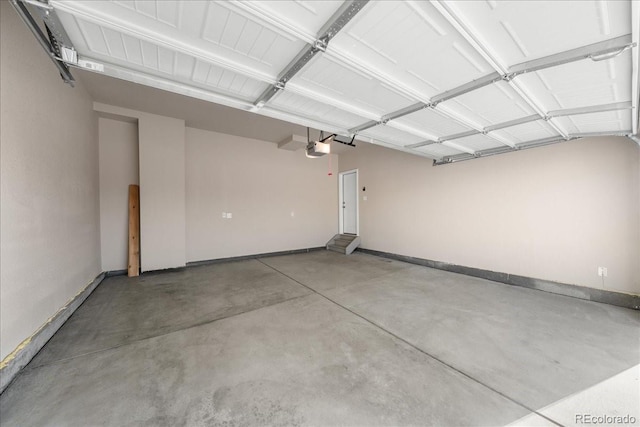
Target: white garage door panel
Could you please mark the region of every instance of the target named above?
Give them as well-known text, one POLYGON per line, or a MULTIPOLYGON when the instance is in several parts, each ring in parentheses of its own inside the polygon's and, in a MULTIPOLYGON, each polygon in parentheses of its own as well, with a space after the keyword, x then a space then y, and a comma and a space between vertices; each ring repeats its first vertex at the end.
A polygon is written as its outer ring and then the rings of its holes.
POLYGON ((330 105, 318 102, 291 92, 284 91, 279 93, 270 103, 273 107, 292 114, 298 114, 312 119, 319 122, 332 123, 341 128, 348 129, 355 127, 367 121, 367 119, 357 115, 346 112, 330 105))
MULTIPOLYGON (((170 0, 120 3, 95 1, 57 1, 51 2, 73 12, 81 19, 98 23, 103 27, 117 30, 125 26, 130 35, 168 45, 193 52, 203 57, 217 58, 221 61, 256 73, 260 73, 275 79, 282 68, 286 66, 306 44, 248 14, 229 9, 230 3, 190 1, 178 2, 170 0)), ((100 45, 99 34, 88 33, 86 41, 89 46, 100 45)), ((70 35, 75 44, 79 41, 70 35)))
POLYGON ((132 11, 137 12, 146 16, 177 28, 180 28, 179 17, 180 15, 184 14, 183 5, 175 1, 163 1, 159 2, 153 1, 127 0, 129 1, 113 1, 117 4, 132 11))
POLYGON ((631 0, 536 1, 373 1, 356 5, 344 1, 274 0, 200 1, 146 0, 96 1, 49 0, 82 59, 102 61, 105 74, 308 126, 341 133, 357 130, 362 140, 423 156, 437 158, 517 145, 533 141, 584 134, 626 134, 631 130, 631 109, 563 117, 571 109, 623 108, 639 98, 632 81, 639 79, 632 58, 639 46, 602 61, 583 59, 511 77, 505 74, 511 66, 578 48, 587 53, 588 45, 631 34, 631 0), (496 130, 484 135, 484 130, 548 115, 554 117, 496 130), (429 101, 445 93, 447 100, 434 105, 429 101), (479 133, 461 139, 454 136, 473 130, 479 133), (410 148, 424 142, 445 140, 441 143, 410 148), (331 27, 327 38, 316 40, 331 27), (498 81, 477 87, 490 79, 498 81))
POLYGON ((508 83, 502 81, 489 85, 444 102, 438 104, 437 108, 458 116, 466 118, 471 122, 482 128, 495 124, 499 124, 512 120, 528 116, 534 113, 531 107, 518 96, 508 83))
POLYGON ((531 122, 491 132, 490 134, 511 142, 518 144, 548 138, 560 135, 544 120, 539 120, 537 121, 531 122))
POLYGON ((340 101, 371 112, 374 115, 380 116, 405 107, 416 102, 403 95, 379 81, 347 67, 325 56, 316 56, 308 65, 289 82, 290 86, 309 90, 335 98, 340 101))
POLYGON ((376 69, 398 81, 403 85, 410 88, 423 99, 427 99, 445 91, 487 74, 493 71, 482 58, 428 2, 375 1, 368 4, 332 41, 329 49, 338 51, 371 69, 376 69), (438 59, 439 67, 434 67, 434 58, 438 59))
POLYGON ((629 132, 631 128, 631 115, 630 110, 613 111, 587 114, 555 118, 554 121, 560 125, 563 130, 570 134, 581 133, 604 132, 629 132))
POLYGON ((389 123, 397 123, 401 125, 412 127, 433 135, 436 139, 442 137, 456 134, 471 130, 472 129, 456 121, 442 115, 432 109, 423 109, 411 114, 394 120, 389 123))
POLYGON ((267 88, 267 84, 254 80, 221 67, 157 45, 150 42, 134 38, 96 24, 78 19, 66 14, 61 14, 61 18, 70 37, 78 39, 83 42, 75 44, 81 54, 109 63, 166 79, 170 79, 182 83, 191 85, 247 101, 251 101, 267 88))
POLYGON ((503 66, 510 66, 527 61, 631 33, 631 4, 627 1, 601 1, 595 0, 573 1, 536 1, 463 1, 446 3, 462 20, 470 25, 480 37, 484 45, 489 46, 499 59, 503 66))
POLYGON ((314 38, 325 24, 344 2, 342 0, 334 1, 322 0, 324 1, 308 1, 300 0, 293 2, 287 2, 279 0, 272 1, 243 1, 239 6, 254 10, 259 15, 269 17, 273 17, 278 20, 286 23, 297 31, 305 34, 310 38, 314 38))
POLYGON ((517 81, 525 85, 529 92, 536 94, 536 98, 546 111, 607 104, 626 101, 630 101, 631 89, 631 52, 627 51, 614 58, 601 61, 584 60, 546 69, 516 77, 517 81))

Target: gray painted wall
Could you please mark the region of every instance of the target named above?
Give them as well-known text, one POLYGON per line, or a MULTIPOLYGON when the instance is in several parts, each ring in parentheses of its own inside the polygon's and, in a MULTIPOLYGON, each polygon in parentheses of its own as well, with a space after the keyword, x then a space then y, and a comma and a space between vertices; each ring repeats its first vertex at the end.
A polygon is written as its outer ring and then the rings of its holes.
POLYGON ((0 134, 1 146, 0 233, 0 358, 5 359, 24 340, 28 338, 100 273, 99 191, 97 118, 92 110, 92 101, 81 83, 74 90, 63 83, 51 62, 7 1, 0 3, 0 134))
POLYGON ((584 139, 524 151, 436 167, 429 160, 364 143, 340 156, 340 170, 360 169, 360 230, 363 248, 518 275, 607 290, 640 294, 640 150, 637 144, 622 136, 584 139), (597 277, 598 266, 608 267, 608 278, 597 277))
POLYGON ((186 262, 185 233, 186 222, 185 202, 185 124, 184 120, 148 114, 140 114, 138 123, 139 135, 140 208, 140 235, 141 271, 148 271, 185 266, 186 262))
POLYGON ((126 270, 128 266, 128 190, 129 184, 139 184, 138 139, 138 123, 100 117, 99 121, 100 159, 100 203, 102 271, 126 270))
POLYGON ((332 156, 333 175, 329 176, 329 158, 310 159, 305 157, 304 150, 290 151, 279 149, 272 143, 187 127, 186 139, 187 237, 187 261, 196 261, 323 246, 338 230, 337 172, 338 161, 336 156, 332 156), (232 219, 222 219, 222 212, 232 213, 232 219))

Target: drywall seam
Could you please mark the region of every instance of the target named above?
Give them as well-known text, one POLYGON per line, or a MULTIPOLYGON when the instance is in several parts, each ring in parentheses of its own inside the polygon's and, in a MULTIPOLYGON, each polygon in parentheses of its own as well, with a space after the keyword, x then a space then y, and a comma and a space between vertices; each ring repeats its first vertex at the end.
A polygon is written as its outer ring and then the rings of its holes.
POLYGON ((35 332, 21 343, 9 354, 0 362, 0 395, 16 376, 32 359, 44 346, 103 280, 106 274, 103 272, 81 290, 52 316, 35 332))
POLYGON ((630 294, 574 285, 517 275, 464 266, 426 259, 361 248, 355 250, 368 254, 410 263, 427 267, 484 279, 515 286, 523 287, 570 297, 633 309, 640 310, 640 295, 630 294))

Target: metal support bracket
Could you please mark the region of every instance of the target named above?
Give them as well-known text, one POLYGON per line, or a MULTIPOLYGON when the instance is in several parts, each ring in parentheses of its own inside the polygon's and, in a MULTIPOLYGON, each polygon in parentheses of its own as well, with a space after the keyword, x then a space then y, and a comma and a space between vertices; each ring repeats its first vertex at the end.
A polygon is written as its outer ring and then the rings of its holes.
POLYGON ((488 126, 484 128, 483 133, 484 134, 497 130, 519 125, 535 121, 541 119, 540 115, 535 114, 528 116, 522 118, 516 119, 498 124, 488 126))
POLYGON ((611 111, 624 110, 633 108, 631 102, 618 102, 620 103, 615 103, 600 105, 558 110, 550 111, 548 112, 546 117, 550 118, 595 113, 611 111))
POLYGON ((539 147, 556 143, 560 142, 564 142, 576 139, 578 138, 574 136, 570 136, 566 138, 557 136, 553 137, 550 137, 522 143, 516 145, 516 149, 525 149, 539 147))
POLYGON ((414 149, 429 145, 436 144, 438 143, 438 141, 428 140, 426 141, 425 141, 409 145, 405 146, 405 148, 414 149))
POLYGON ((626 50, 635 46, 630 34, 611 39, 589 45, 573 49, 515 65, 509 68, 508 73, 515 76, 565 64, 585 59, 603 60, 609 57, 596 58, 605 55, 612 54, 611 57, 616 56, 626 50))
MULTIPOLYGON (((56 52, 59 47, 52 44, 44 34, 25 5, 22 0, 11 0, 11 3, 21 18, 33 34, 41 46, 45 51, 58 70, 64 82, 74 87, 75 81, 68 67, 56 52)), ((73 47, 62 27, 59 23, 57 16, 47 3, 42 3, 42 5, 37 4, 38 11, 49 18, 45 20, 45 25, 47 29, 57 42, 61 41, 71 48, 73 47)))
POLYGON ((382 118, 383 121, 388 122, 389 120, 393 120, 413 113, 428 107, 430 106, 430 104, 426 104, 422 102, 418 102, 409 106, 391 113, 384 116, 382 118))
POLYGON ((588 137, 611 136, 627 136, 631 133, 631 129, 626 130, 611 132, 595 132, 575 133, 569 135, 569 139, 574 139, 588 137))
POLYGON ((377 121, 368 121, 370 122, 363 123, 363 124, 353 128, 349 129, 349 133, 358 133, 364 130, 377 126, 379 122, 377 121))
POLYGON ((287 82, 307 65, 315 55, 321 52, 325 52, 331 39, 343 28, 347 25, 350 20, 367 4, 368 0, 358 0, 354 1, 348 1, 343 4, 321 29, 318 36, 313 43, 305 47, 282 71, 279 75, 278 81, 263 92, 254 102, 254 110, 261 108, 272 99, 275 94, 284 89, 287 82))
POLYGON ((469 130, 471 131, 467 131, 460 133, 456 134, 439 138, 437 142, 440 143, 447 141, 450 141, 456 139, 460 139, 465 137, 472 136, 478 134, 482 133, 481 132, 476 130, 469 130))
POLYGON ((436 105, 440 103, 478 89, 493 83, 503 80, 503 76, 496 71, 485 76, 462 85, 437 95, 430 100, 430 104, 435 107, 436 105))
POLYGON ((419 102, 403 108, 383 116, 381 120, 370 127, 371 121, 350 130, 350 132, 364 130, 379 124, 386 124, 389 120, 393 120, 413 113, 426 108, 431 108, 435 109, 438 104, 445 101, 472 91, 496 82, 502 80, 502 77, 499 73, 495 72, 442 93, 433 97, 428 103, 419 102))
POLYGON ((328 42, 325 38, 325 40, 321 39, 319 39, 314 42, 313 47, 316 51, 325 52, 328 44, 328 42))

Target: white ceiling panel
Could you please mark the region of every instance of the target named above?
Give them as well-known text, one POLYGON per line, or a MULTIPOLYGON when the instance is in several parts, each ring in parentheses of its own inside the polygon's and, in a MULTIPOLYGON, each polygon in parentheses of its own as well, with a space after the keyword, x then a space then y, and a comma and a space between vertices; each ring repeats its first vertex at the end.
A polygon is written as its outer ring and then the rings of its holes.
POLYGON ((424 141, 424 138, 399 130, 389 126, 380 125, 360 132, 359 135, 367 136, 397 146, 404 147, 408 145, 419 143, 424 141))
POLYGON ((503 66, 508 67, 523 62, 591 44, 631 33, 631 1, 611 1, 593 0, 571 1, 562 0, 504 1, 488 1, 447 1, 446 4, 460 20, 464 22, 484 45, 490 48, 503 66))
POLYGON ((564 130, 569 134, 584 133, 611 132, 612 133, 629 132, 631 128, 631 117, 630 110, 618 110, 605 112, 585 114, 554 118, 553 120, 564 130))
POLYGON ((422 99, 426 99, 485 75, 493 71, 489 65, 439 13, 427 2, 375 1, 370 3, 331 42, 329 52, 336 51, 369 69, 375 70, 414 92, 422 99), (437 58, 438 66, 434 66, 434 58, 437 58))
POLYGON ((377 80, 353 69, 326 56, 317 56, 287 84, 293 88, 297 88, 302 91, 317 93, 323 96, 335 99, 343 103, 352 105, 364 111, 368 111, 369 115, 380 116, 415 103, 415 101, 377 80))
POLYGON ((395 123, 414 128, 433 135, 435 139, 456 134, 471 130, 472 129, 457 121, 445 116, 430 108, 426 108, 394 120, 389 123, 395 123))
POLYGON ((424 153, 431 157, 436 159, 440 159, 446 156, 452 156, 460 154, 463 154, 463 152, 455 148, 442 144, 432 144, 421 147, 415 149, 418 151, 424 153))
POLYGON ((524 85, 529 93, 533 94, 545 112, 555 110, 607 104, 627 101, 631 101, 631 52, 625 52, 620 55, 611 59, 600 61, 584 60, 517 76, 516 80, 524 85))
POLYGON ((560 135, 544 120, 538 120, 536 121, 522 124, 498 130, 491 132, 491 135, 514 144, 518 144, 531 141, 547 138, 560 135))
POLYGON ((483 128, 493 124, 498 124, 530 115, 534 113, 533 109, 514 91, 508 83, 502 81, 483 87, 447 101, 438 104, 437 108, 456 116, 466 118, 469 122, 474 124, 478 127, 483 128))
POLYGON ((474 152, 493 148, 506 147, 506 145, 494 139, 482 134, 478 134, 443 142, 443 144, 468 152, 470 151, 474 152))
POLYGON ((315 121, 328 123, 332 123, 343 129, 350 129, 367 121, 367 119, 357 115, 346 112, 330 105, 324 104, 290 92, 284 91, 278 94, 269 104, 273 107, 289 113, 300 115, 304 117, 308 117, 315 121))

